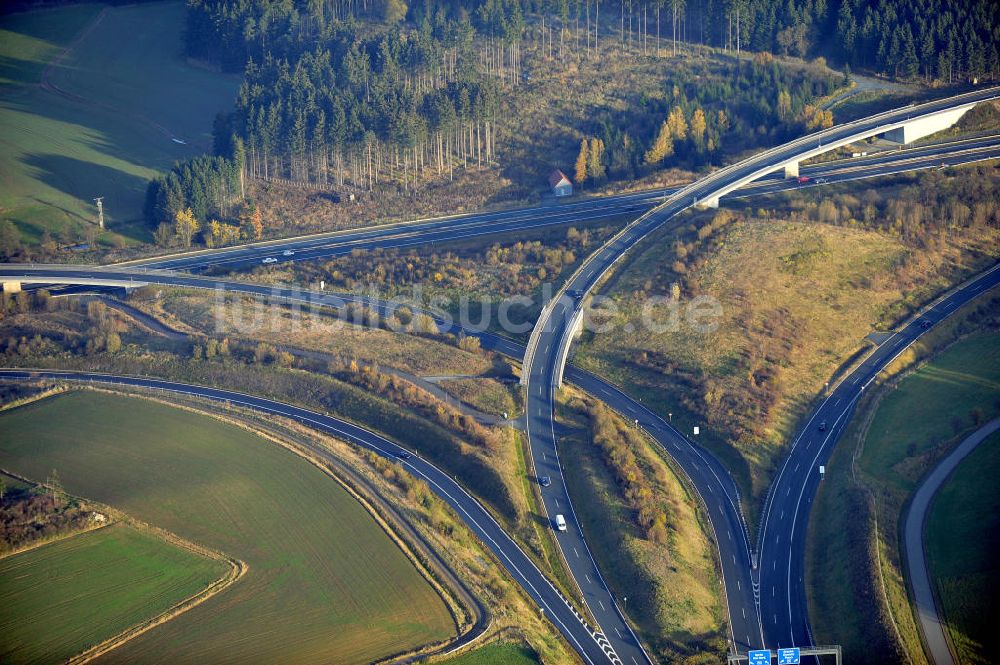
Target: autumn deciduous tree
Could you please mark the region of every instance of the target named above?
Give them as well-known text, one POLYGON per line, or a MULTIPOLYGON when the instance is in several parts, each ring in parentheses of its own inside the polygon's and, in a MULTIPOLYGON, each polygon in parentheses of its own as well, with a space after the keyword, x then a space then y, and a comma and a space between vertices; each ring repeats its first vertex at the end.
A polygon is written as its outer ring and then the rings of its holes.
POLYGON ((185 247, 190 247, 193 236, 200 229, 200 224, 195 218, 191 208, 177 211, 174 220, 174 232, 177 237, 185 247))
POLYGON ((250 217, 250 222, 253 234, 253 238, 256 240, 261 240, 263 233, 263 227, 262 214, 259 207, 255 207, 250 217))
POLYGON ((690 126, 691 137, 695 144, 699 150, 703 149, 705 134, 707 127, 707 122, 703 111, 699 106, 692 115, 690 126))
POLYGON ((781 90, 778 95, 777 106, 777 112, 782 119, 787 119, 791 114, 791 96, 787 90, 781 90))
POLYGON ((587 139, 583 138, 581 141, 579 153, 575 165, 575 169, 574 180, 577 185, 581 185, 586 181, 587 175, 588 151, 588 144, 587 139))
POLYGON ((683 140, 687 137, 688 127, 683 110, 678 106, 674 106, 669 115, 667 121, 671 133, 675 140, 683 140))
POLYGON ((605 178, 605 168, 603 162, 603 157, 605 146, 601 139, 595 138, 590 141, 590 144, 587 165, 587 171, 589 176, 596 181, 605 178))
POLYGON ((653 166, 658 165, 667 157, 673 155, 674 149, 671 130, 667 121, 663 121, 658 134, 653 144, 645 154, 644 156, 645 164, 653 166))

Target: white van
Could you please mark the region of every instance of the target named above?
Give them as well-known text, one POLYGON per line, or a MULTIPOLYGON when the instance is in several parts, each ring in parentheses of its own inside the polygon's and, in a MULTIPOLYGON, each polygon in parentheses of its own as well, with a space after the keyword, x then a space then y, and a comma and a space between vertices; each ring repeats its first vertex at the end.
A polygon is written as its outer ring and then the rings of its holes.
POLYGON ((567 529, 566 520, 562 514, 557 514, 555 518, 555 523, 558 531, 566 531, 567 529))

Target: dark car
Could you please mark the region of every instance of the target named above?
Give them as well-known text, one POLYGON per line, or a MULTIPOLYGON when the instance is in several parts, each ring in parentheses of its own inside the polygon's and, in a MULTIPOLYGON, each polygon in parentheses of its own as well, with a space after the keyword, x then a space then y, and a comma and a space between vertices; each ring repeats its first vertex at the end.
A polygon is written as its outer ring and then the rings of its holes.
POLYGON ((549 487, 552 483, 550 476, 543 476, 539 478, 539 484, 543 487, 549 487))
POLYGON ((581 299, 584 295, 582 291, 574 289, 570 290, 567 290, 566 294, 575 300, 581 299))
POLYGON ((408 460, 412 458, 412 454, 406 451, 398 453, 397 457, 401 460, 408 460))
POLYGON ((827 425, 826 421, 822 421, 819 425, 818 427, 819 431, 824 431, 827 429, 827 425))
POLYGON ((921 327, 925 329, 926 329, 930 328, 932 324, 931 321, 925 319, 925 320, 921 321, 921 327))

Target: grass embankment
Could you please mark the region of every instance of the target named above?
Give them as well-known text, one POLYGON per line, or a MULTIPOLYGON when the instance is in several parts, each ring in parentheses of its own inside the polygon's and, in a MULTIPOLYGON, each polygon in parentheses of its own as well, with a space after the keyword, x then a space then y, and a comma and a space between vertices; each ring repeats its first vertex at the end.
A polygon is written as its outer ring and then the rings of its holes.
POLYGON ((445 379, 439 382, 440 386, 451 395, 468 404, 486 413, 501 416, 506 413, 510 417, 515 417, 520 410, 520 391, 514 386, 502 383, 496 379, 486 378, 445 379))
POLYGON ((6 663, 61 662, 137 624, 156 616, 220 578, 227 568, 226 564, 178 547, 152 535, 119 523, 107 527, 70 536, 0 560, 0 632, 4 635, 0 657, 6 663))
POLYGON ((647 241, 605 288, 617 311, 603 314, 615 324, 610 333, 585 335, 576 352, 575 362, 615 381, 683 428, 701 426, 701 441, 728 465, 743 488, 753 524, 757 498, 762 496, 796 428, 828 381, 869 346, 864 336, 890 327, 936 293, 996 260, 999 237, 991 218, 990 191, 999 174, 989 168, 967 170, 953 177, 935 173, 856 194, 847 190, 825 191, 817 202, 814 191, 762 202, 772 208, 694 214, 674 230, 666 229, 647 241), (700 296, 707 296, 721 307, 715 329, 699 330, 689 322, 687 306, 700 296), (649 303, 647 320, 663 327, 655 331, 642 316, 649 296, 666 296, 668 303, 649 303), (680 297, 679 318, 672 320, 671 298, 680 297), (946 202, 950 194, 966 196, 962 205, 946 202))
POLYGON ((216 112, 230 108, 239 78, 217 74, 187 64, 182 57, 183 2, 166 2, 115 7, 85 4, 0 16, 0 204, 4 218, 14 221, 26 243, 36 244, 45 230, 66 242, 81 238, 97 223, 93 197, 103 196, 107 232, 99 235, 102 242, 112 244, 151 239, 140 219, 148 179, 177 161, 210 150, 212 121, 216 112))
POLYGON ((529 648, 520 645, 509 643, 495 643, 480 648, 466 654, 447 660, 441 661, 441 665, 537 665, 539 661, 536 654, 529 648))
POLYGON ((936 584, 944 622, 959 663, 973 665, 988 665, 1000 647, 995 621, 1000 614, 1000 598, 989 590, 1000 588, 1000 494, 996 490, 996 478, 1000 470, 1000 433, 995 433, 980 444, 976 451, 963 461, 942 488, 932 504, 926 527, 925 544, 931 578, 936 584))
POLYGON ((725 619, 719 596, 713 544, 697 510, 696 502, 652 442, 605 408, 572 394, 559 406, 560 423, 572 430, 558 438, 560 458, 574 462, 563 466, 568 490, 588 543, 615 597, 628 598, 625 608, 645 643, 653 649, 654 657, 667 662, 710 662, 725 651, 725 619))
POLYGON ((899 360, 898 368, 945 345, 974 326, 984 327, 992 332, 973 334, 950 346, 932 360, 906 376, 868 394, 829 463, 827 476, 818 494, 810 527, 807 551, 807 589, 811 589, 810 610, 817 642, 844 645, 846 659, 862 659, 874 649, 884 650, 886 662, 926 662, 901 570, 899 525, 906 502, 926 472, 972 429, 1000 412, 1000 335, 997 331, 998 301, 984 296, 930 334, 899 360))
POLYGON ((227 660, 285 662, 366 662, 453 635, 456 625, 442 600, 365 510, 344 490, 319 469, 295 455, 231 425, 143 400, 79 391, 39 402, 3 414, 0 430, 0 461, 19 474, 37 477, 57 468, 69 492, 107 503, 191 541, 247 561, 248 571, 235 586, 106 655, 102 662, 199 662, 227 660))

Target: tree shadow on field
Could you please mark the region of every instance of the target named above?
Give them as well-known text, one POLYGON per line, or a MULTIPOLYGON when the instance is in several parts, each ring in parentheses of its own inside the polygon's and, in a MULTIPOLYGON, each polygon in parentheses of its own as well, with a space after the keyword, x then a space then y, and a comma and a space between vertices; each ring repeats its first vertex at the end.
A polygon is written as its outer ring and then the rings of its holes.
MULTIPOLYGON (((36 153, 28 155, 21 161, 34 172, 33 177, 46 185, 80 201, 85 206, 94 207, 93 198, 103 197, 106 221, 111 225, 141 218, 147 181, 143 178, 109 167, 61 155, 36 153)), ((57 201, 47 201, 43 195, 38 201, 64 210, 57 201)))

